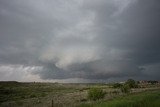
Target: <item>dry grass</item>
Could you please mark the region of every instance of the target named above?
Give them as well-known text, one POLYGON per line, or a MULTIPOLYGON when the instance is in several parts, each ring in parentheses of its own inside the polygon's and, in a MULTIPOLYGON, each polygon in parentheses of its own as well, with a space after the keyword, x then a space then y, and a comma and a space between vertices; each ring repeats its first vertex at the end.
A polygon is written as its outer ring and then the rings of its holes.
MULTIPOLYGON (((87 92, 90 88, 97 87, 95 88, 100 88, 107 93, 104 99, 105 100, 107 100, 115 98, 115 97, 123 95, 123 93, 121 93, 120 89, 115 89, 105 84, 66 84, 48 83, 0 83, 0 107, 51 107, 52 105, 52 99, 53 101, 53 107, 74 107, 79 105, 83 103, 92 103, 87 98, 87 92)), ((159 88, 159 85, 158 87, 152 86, 154 87, 141 88, 132 90, 132 92, 139 92, 147 90, 151 90, 159 88)))

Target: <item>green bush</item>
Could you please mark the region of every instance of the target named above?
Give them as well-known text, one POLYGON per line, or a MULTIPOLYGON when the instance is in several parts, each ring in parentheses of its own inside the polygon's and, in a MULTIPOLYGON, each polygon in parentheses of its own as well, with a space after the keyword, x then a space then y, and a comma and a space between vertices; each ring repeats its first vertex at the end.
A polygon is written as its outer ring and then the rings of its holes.
POLYGON ((124 84, 121 88, 121 91, 124 93, 129 93, 130 91, 130 86, 128 84, 124 84))
POLYGON ((98 88, 92 88, 88 90, 88 99, 96 101, 94 100, 98 100, 104 98, 105 94, 106 94, 102 89, 98 88))
POLYGON ((126 84, 131 88, 138 88, 138 85, 135 80, 131 79, 129 79, 124 83, 126 84))
POLYGON ((113 88, 121 88, 122 86, 123 85, 119 83, 115 83, 114 85, 113 83, 113 88))
POLYGON ((33 98, 37 96, 35 94, 31 94, 30 97, 31 98, 33 98))

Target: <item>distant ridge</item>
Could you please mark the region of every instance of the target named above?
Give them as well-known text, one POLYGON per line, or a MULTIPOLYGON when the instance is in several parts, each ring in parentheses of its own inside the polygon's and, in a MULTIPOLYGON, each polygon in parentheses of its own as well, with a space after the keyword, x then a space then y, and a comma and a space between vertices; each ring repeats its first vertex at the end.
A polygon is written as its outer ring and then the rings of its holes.
POLYGON ((20 82, 14 81, 0 81, 0 83, 18 83, 20 82))

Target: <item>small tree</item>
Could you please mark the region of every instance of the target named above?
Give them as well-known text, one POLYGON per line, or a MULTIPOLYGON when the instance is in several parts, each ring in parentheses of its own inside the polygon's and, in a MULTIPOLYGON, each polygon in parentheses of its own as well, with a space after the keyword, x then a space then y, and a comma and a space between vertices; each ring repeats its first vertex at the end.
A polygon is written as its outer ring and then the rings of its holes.
POLYGON ((98 100, 104 98, 105 94, 105 93, 102 89, 98 88, 92 88, 88 90, 88 99, 96 101, 94 100, 98 100))

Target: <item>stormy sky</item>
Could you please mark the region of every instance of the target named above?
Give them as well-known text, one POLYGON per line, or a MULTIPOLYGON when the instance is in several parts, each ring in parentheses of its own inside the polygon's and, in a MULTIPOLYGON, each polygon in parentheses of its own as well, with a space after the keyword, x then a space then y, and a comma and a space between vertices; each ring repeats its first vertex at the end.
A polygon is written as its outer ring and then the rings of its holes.
POLYGON ((160 80, 160 0, 0 0, 0 81, 8 81, 12 80, 17 81, 36 81, 81 82, 99 82, 122 81, 130 78, 138 80, 160 80))

